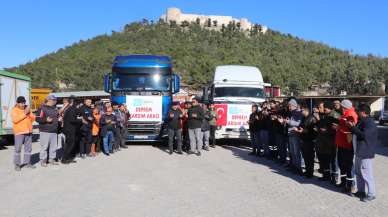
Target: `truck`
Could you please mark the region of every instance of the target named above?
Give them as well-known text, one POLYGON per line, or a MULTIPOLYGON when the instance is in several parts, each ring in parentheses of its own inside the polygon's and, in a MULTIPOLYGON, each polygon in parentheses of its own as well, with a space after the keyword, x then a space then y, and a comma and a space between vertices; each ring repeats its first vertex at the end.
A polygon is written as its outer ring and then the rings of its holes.
POLYGON ((265 86, 270 86, 270 84, 264 83, 261 71, 256 67, 251 66, 229 65, 225 65, 216 67, 213 81, 210 88, 209 100, 213 102, 219 117, 217 121, 217 129, 215 135, 216 139, 241 139, 245 140, 249 139, 249 129, 248 122, 251 111, 252 104, 260 104, 266 100, 264 90, 265 86))
POLYGON ((111 94, 111 101, 127 105, 130 115, 130 119, 127 124, 128 130, 128 136, 127 141, 163 141, 167 136, 167 118, 168 112, 172 103, 172 98, 173 94, 178 93, 180 89, 180 78, 177 74, 173 72, 173 66, 171 58, 167 56, 151 55, 130 55, 126 56, 117 56, 114 60, 111 72, 106 74, 104 78, 104 90, 111 94))
POLYGON ((0 109, 0 136, 5 137, 13 134, 13 124, 11 114, 12 109, 16 103, 17 96, 24 96, 26 100, 26 104, 30 106, 31 99, 30 101, 31 79, 27 76, 26 76, 6 71, 0 69, 0 109))

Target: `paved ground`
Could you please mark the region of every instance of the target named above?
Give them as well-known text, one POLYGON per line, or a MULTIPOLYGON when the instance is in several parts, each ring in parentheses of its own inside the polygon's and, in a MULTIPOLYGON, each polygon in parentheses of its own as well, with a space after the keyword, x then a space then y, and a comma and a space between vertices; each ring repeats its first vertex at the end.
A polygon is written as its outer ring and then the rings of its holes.
MULTIPOLYGON (((375 165, 377 182, 378 198, 375 202, 366 204, 338 192, 335 188, 315 180, 306 180, 291 174, 281 167, 267 160, 254 158, 248 155, 250 150, 243 147, 227 146, 216 148, 199 156, 176 155, 170 156, 161 149, 150 146, 131 146, 128 150, 120 152, 109 158, 101 155, 94 159, 78 160, 78 164, 53 166, 31 170, 25 170, 20 173, 14 171, 11 163, 13 147, 0 151, 0 217, 7 217, 107 217, 134 216, 161 217, 206 216, 213 217, 222 216, 241 217, 261 216, 288 217, 353 216, 387 216, 388 210, 388 152, 388 147, 379 147, 375 165)), ((34 144, 34 153, 38 152, 38 144, 34 144)), ((36 154, 34 160, 38 159, 36 154)))

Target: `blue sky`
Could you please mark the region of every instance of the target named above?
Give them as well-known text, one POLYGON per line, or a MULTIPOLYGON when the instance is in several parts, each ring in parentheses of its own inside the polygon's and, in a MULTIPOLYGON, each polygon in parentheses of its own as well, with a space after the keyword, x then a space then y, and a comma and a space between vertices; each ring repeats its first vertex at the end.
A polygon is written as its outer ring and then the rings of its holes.
POLYGON ((227 1, 214 0, 210 1, 197 0, 193 1, 185 0, 165 0, 161 1, 145 0, 116 0, 102 1, 80 0, 26 0, 12 1, 0 0, 0 11, 0 68, 15 66, 31 61, 43 55, 72 44, 82 39, 87 39, 105 33, 109 33, 113 30, 121 30, 124 25, 133 21, 137 21, 143 18, 157 20, 162 13, 169 7, 180 7, 183 12, 218 15, 230 15, 238 18, 245 17, 253 22, 262 24, 284 33, 288 33, 306 39, 325 43, 333 47, 349 50, 356 54, 366 54, 370 53, 381 56, 388 57, 388 1, 380 0, 287 0, 271 0, 251 0, 227 1))

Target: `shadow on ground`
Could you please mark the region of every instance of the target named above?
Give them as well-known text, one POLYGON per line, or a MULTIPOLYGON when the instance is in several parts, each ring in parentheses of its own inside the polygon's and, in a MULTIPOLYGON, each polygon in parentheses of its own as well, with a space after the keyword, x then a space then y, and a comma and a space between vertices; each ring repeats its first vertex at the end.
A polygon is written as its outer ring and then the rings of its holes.
MULTIPOLYGON (((249 155, 251 148, 246 146, 240 146, 236 147, 236 146, 223 145, 222 148, 229 150, 233 153, 234 156, 240 159, 248 161, 252 163, 264 165, 274 173, 284 176, 288 178, 292 179, 301 184, 309 184, 316 185, 323 188, 336 192, 341 193, 339 188, 334 186, 328 182, 321 181, 316 177, 309 179, 299 175, 293 173, 289 171, 282 165, 270 159, 249 155)), ((316 171, 315 175, 319 174, 316 171)))

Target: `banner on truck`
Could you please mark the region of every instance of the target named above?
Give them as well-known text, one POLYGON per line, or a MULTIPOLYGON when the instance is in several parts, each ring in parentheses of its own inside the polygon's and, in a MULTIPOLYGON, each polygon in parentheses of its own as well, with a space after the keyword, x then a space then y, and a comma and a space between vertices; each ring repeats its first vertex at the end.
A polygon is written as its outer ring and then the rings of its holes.
POLYGON ((161 122, 162 120, 162 97, 160 96, 139 96, 127 95, 126 98, 126 103, 131 116, 131 117, 130 121, 149 122, 161 122))
POLYGON ((243 127, 247 129, 248 128, 248 124, 249 116, 251 112, 251 105, 249 104, 215 104, 215 108, 218 114, 219 118, 217 121, 217 125, 220 126, 225 126, 229 128, 239 128, 243 127))

